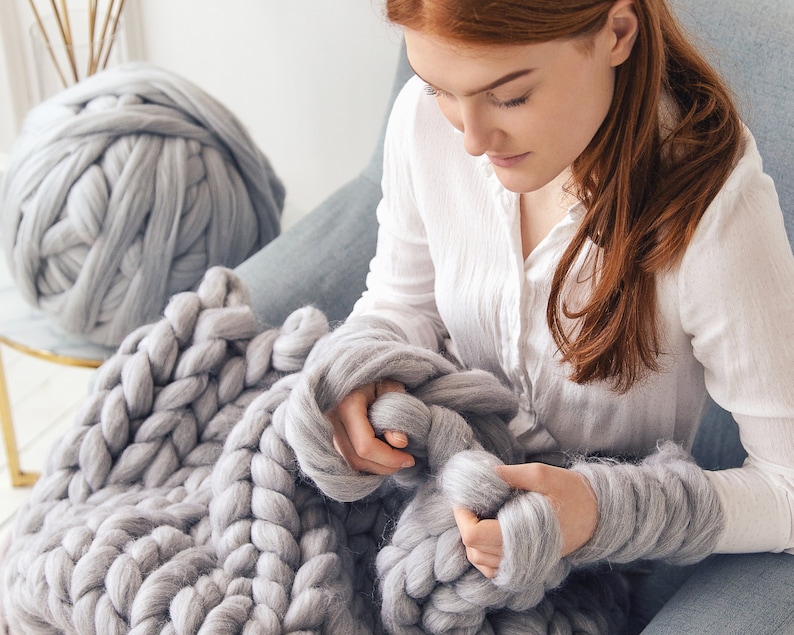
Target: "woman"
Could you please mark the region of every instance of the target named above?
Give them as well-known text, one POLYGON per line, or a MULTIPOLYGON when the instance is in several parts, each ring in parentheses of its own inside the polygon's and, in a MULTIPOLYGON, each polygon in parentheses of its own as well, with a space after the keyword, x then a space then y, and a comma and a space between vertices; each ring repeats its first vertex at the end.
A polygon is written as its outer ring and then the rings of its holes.
MULTIPOLYGON (((794 552, 794 396, 790 353, 777 343, 794 341, 794 264, 772 182, 763 174, 753 138, 740 121, 724 85, 686 39, 663 0, 545 1, 503 2, 387 0, 388 19, 404 27, 409 60, 416 73, 396 102, 387 134, 378 251, 354 315, 375 314, 395 322, 412 343, 453 351, 466 366, 489 369, 516 389, 522 410, 510 427, 527 448, 544 461, 505 468, 499 473, 512 487, 545 493, 556 512, 563 538, 562 555, 577 555, 615 518, 607 518, 603 502, 610 486, 563 466, 570 453, 630 457, 652 454, 659 439, 690 446, 708 395, 734 415, 750 458, 743 468, 703 474, 721 511, 709 552, 794 552)), ((337 449, 355 469, 386 475, 413 463, 399 434, 376 438, 367 419, 367 408, 382 391, 403 389, 389 382, 358 388, 329 413, 337 449)), ((456 517, 470 561, 488 577, 496 576, 503 552, 499 523, 457 509, 456 517)))

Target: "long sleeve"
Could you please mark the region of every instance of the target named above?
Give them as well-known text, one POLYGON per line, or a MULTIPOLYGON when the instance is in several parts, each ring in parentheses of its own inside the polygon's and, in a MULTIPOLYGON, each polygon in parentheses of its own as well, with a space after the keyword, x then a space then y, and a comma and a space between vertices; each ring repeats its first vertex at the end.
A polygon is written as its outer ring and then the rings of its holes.
POLYGON ((435 302, 435 271, 425 231, 412 186, 411 161, 413 137, 412 124, 414 117, 412 102, 405 97, 405 89, 397 99, 387 129, 384 148, 384 172, 382 180, 383 197, 377 211, 379 226, 376 254, 370 265, 370 271, 367 277, 367 289, 353 309, 352 315, 371 314, 391 320, 402 328, 409 342, 439 351, 445 336, 445 330, 435 302))
POLYGON ((386 137, 382 201, 378 209, 379 241, 367 281, 368 289, 356 305, 353 315, 370 314, 388 319, 401 327, 410 343, 437 350, 450 338, 463 364, 495 373, 515 390, 522 406, 513 430, 533 443, 543 436, 543 450, 621 456, 650 454, 660 440, 671 440, 689 449, 709 395, 736 418, 749 459, 742 469, 708 472, 726 517, 717 552, 794 551, 794 262, 772 180, 765 174, 751 133, 745 135, 746 147, 732 174, 704 215, 680 263, 658 277, 659 321, 663 343, 662 370, 617 396, 607 382, 571 383, 566 368, 556 361, 557 350, 544 315, 552 276, 581 219, 575 207, 546 237, 526 260, 521 256, 518 196, 504 189, 487 163, 465 153, 460 135, 443 117, 433 99, 426 96, 418 79, 408 83, 395 104, 386 137))
POLYGON ((720 497, 725 516, 725 527, 717 547, 718 552, 794 551, 794 263, 773 184, 760 170, 760 159, 749 136, 750 148, 699 225, 678 272, 682 326, 690 334, 694 355, 704 365, 706 387, 715 402, 732 413, 739 426, 741 441, 749 456, 743 468, 708 473, 720 497))

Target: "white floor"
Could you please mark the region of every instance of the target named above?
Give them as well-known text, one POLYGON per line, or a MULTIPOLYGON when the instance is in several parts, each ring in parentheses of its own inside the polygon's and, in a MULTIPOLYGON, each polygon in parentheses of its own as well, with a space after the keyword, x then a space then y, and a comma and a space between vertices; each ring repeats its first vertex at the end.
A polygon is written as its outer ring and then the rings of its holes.
MULTIPOLYGON (((8 386, 12 412, 22 468, 26 471, 40 471, 51 447, 72 423, 79 407, 87 396, 93 370, 63 366, 40 360, 20 353, 3 345, 1 350, 8 386)), ((10 483, 5 448, 0 435, 0 534, 10 526, 17 509, 29 497, 32 487, 12 487, 10 483)))

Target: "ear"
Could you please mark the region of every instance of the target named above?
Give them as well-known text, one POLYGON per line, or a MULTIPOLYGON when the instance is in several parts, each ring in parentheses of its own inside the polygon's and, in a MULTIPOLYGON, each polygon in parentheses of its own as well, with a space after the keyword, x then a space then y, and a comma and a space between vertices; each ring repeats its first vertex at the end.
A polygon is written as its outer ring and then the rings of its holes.
POLYGON ((633 0, 617 0, 609 11, 607 27, 613 38, 613 44, 610 54, 610 62, 613 67, 618 66, 626 61, 631 53, 639 31, 639 20, 635 10, 633 0))

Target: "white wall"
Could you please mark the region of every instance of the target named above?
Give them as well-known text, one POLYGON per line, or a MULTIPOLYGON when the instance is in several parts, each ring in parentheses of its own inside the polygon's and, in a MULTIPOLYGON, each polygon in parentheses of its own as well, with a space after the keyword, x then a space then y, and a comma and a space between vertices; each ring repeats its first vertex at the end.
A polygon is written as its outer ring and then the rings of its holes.
MULTIPOLYGON (((12 93, 8 90, 0 90, 0 156, 7 152, 13 142, 17 130, 18 122, 14 106, 12 100, 12 93)), ((0 48, 0 87, 11 85, 8 71, 8 66, 5 54, 2 48, 0 48)))
MULTIPOLYGON (((399 47, 399 33, 384 22, 380 0, 128 0, 125 7, 129 56, 147 60, 190 79, 225 104, 244 123, 287 186, 289 219, 303 214, 362 169, 371 154, 384 115, 399 47)), ((19 22, 30 21, 30 14, 18 0, 0 0, 0 5, 14 1, 19 7, 19 22)), ((0 154, 9 148, 6 132, 0 144, 0 154)), ((0 129, 14 125, 3 121, 0 129)), ((17 86, 12 89, 20 93, 24 88, 17 86)))
POLYGON ((0 171, 4 170, 7 154, 12 146, 28 104, 24 63, 20 63, 19 55, 14 59, 13 53, 19 50, 22 41, 17 27, 18 22, 16 3, 11 0, 0 0, 0 171))

